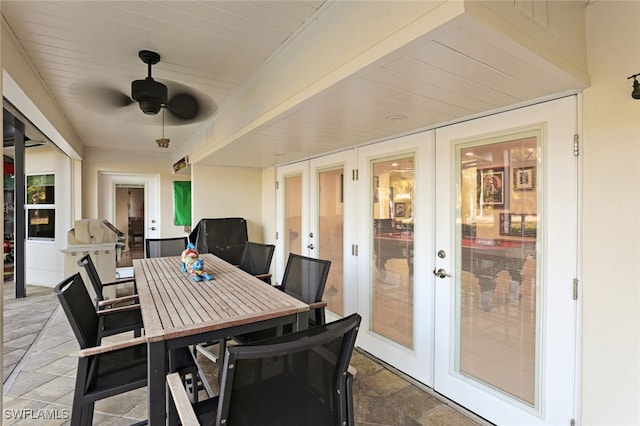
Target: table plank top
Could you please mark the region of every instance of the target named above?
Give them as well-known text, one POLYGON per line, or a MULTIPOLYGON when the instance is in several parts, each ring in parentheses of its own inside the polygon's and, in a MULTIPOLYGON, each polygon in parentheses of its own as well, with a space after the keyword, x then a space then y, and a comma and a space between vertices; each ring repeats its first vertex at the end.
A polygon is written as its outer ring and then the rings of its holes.
POLYGON ((202 333, 308 311, 308 305, 269 285, 212 254, 200 254, 203 259, 205 272, 213 276, 213 280, 196 282, 188 273, 181 271, 180 257, 176 256, 134 260, 133 265, 147 340, 151 342, 170 339, 202 333))

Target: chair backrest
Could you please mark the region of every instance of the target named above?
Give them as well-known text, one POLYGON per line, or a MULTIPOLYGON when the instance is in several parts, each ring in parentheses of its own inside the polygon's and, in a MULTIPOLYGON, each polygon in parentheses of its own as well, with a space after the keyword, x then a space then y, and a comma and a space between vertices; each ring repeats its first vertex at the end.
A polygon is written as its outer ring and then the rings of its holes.
POLYGON ((179 256, 185 249, 187 245, 187 237, 165 238, 153 239, 149 238, 145 239, 145 258, 151 258, 173 256, 179 256))
POLYGON ((99 342, 98 341, 99 319, 95 308, 88 293, 83 280, 80 274, 76 273, 62 281, 54 288, 54 292, 58 298, 68 320, 82 350, 83 349, 96 346, 99 342))
POLYGON ((290 253, 283 277, 281 287, 286 293, 308 304, 321 301, 330 267, 332 261, 312 258, 290 253))
POLYGON ((301 424, 307 425, 354 424, 353 419, 348 418, 351 393, 347 387, 348 369, 361 318, 357 313, 337 321, 249 345, 230 346, 226 349, 216 424, 249 424, 272 425, 301 424))
POLYGON ((217 218, 201 219, 189 235, 189 242, 193 243, 200 253, 211 253, 232 264, 238 265, 245 245, 248 240, 247 224, 245 218, 217 218))
POLYGON ((252 242, 246 242, 239 265, 238 266, 247 273, 254 275, 265 274, 269 273, 271 263, 275 248, 274 245, 263 244, 252 242))
POLYGON ((91 254, 87 254, 78 260, 77 264, 85 269, 85 271, 96 294, 98 301, 103 301, 104 299, 102 288, 102 282, 97 271, 90 255, 91 254))

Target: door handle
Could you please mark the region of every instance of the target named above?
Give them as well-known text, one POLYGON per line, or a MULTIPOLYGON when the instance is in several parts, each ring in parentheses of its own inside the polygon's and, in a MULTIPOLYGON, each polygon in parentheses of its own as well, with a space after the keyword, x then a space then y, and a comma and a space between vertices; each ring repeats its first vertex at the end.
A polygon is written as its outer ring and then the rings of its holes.
POLYGON ((443 279, 446 277, 451 277, 451 275, 447 273, 444 269, 441 268, 436 271, 435 268, 433 272, 434 274, 434 275, 442 279, 443 279))
POLYGON ((150 230, 154 231, 158 228, 155 227, 151 227, 150 230))
POLYGON ((314 249, 314 245, 313 244, 309 244, 307 247, 307 248, 312 250, 314 249))

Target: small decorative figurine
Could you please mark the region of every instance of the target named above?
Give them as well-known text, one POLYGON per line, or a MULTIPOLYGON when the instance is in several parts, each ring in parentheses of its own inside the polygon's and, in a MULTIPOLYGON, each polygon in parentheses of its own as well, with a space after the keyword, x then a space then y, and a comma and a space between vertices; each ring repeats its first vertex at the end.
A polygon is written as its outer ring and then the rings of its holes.
POLYGON ((199 256, 199 254, 195 247, 192 243, 188 243, 187 248, 182 252, 181 257, 181 268, 182 272, 187 272, 190 264, 194 262, 199 256))
POLYGON ((195 261, 190 264, 189 272, 193 277, 196 282, 203 280, 211 280, 212 276, 204 271, 204 260, 198 257, 195 261))
POLYGON ((184 272, 188 272, 193 278, 197 282, 204 280, 211 280, 214 278, 204 270, 204 259, 200 258, 198 252, 193 244, 189 243, 181 255, 181 270, 184 272))

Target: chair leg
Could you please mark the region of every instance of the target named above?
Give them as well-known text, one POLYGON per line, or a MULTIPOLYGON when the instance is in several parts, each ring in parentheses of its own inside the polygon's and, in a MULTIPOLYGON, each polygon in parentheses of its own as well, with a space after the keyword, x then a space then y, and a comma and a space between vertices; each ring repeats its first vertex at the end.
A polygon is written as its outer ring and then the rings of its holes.
POLYGON ((80 401, 76 401, 75 396, 72 410, 71 417, 70 426, 83 426, 92 424, 94 409, 94 402, 84 404, 80 401))
POLYGON ((84 392, 86 384, 85 379, 87 376, 89 366, 89 362, 87 358, 79 358, 77 367, 75 387, 73 401, 71 417, 71 426, 78 426, 91 425, 92 423, 94 407, 94 402, 85 403, 84 392))
POLYGON ((347 373, 346 384, 346 396, 345 394, 346 401, 346 425, 355 425, 355 416, 353 402, 353 383, 354 377, 349 373, 347 373))

